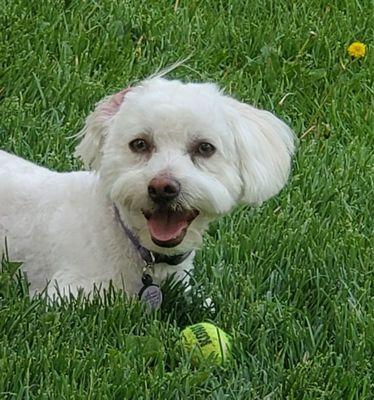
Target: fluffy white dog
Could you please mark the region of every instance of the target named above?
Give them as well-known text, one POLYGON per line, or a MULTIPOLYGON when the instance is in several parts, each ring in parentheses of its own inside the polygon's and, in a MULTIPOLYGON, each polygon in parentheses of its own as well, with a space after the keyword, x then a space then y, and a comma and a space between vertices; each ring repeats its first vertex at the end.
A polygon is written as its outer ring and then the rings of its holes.
POLYGON ((213 84, 183 83, 154 76, 140 84, 103 99, 88 118, 81 134, 82 139, 76 150, 89 172, 56 173, 4 152, 0 151, 0 254, 7 239, 10 260, 23 262, 23 268, 29 280, 31 294, 46 289, 51 296, 58 289, 60 293, 75 295, 80 288, 86 293, 92 292, 94 286, 105 288, 112 282, 115 287, 123 288, 129 296, 137 295, 142 289, 151 285, 151 281, 143 282, 150 274, 154 284, 159 284, 170 274, 174 273, 177 279, 183 278, 193 265, 194 250, 202 244, 202 234, 212 220, 228 212, 239 203, 259 204, 280 191, 287 181, 294 144, 294 137, 287 125, 270 113, 239 102, 224 94, 213 84), (145 264, 154 264, 145 270, 145 264))

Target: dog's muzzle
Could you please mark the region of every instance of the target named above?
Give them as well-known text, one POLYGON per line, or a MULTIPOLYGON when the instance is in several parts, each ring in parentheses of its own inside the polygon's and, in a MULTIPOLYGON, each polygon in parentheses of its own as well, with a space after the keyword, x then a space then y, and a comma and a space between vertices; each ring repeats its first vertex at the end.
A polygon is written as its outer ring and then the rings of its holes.
POLYGON ((147 220, 147 225, 152 241, 160 247, 174 247, 181 243, 191 222, 196 218, 199 213, 197 210, 185 209, 182 206, 176 207, 177 202, 181 192, 181 185, 177 180, 169 176, 162 175, 152 179, 148 186, 148 195, 155 205, 149 210, 142 209, 144 215, 147 220))

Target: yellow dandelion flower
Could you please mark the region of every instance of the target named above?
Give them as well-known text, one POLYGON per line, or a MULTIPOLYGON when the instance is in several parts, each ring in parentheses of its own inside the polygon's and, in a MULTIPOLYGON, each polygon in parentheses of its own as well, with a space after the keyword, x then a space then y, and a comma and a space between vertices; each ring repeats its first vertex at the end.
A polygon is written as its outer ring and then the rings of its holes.
POLYGON ((351 43, 347 50, 350 56, 356 58, 360 58, 365 56, 366 54, 366 48, 367 46, 365 44, 358 41, 351 43))

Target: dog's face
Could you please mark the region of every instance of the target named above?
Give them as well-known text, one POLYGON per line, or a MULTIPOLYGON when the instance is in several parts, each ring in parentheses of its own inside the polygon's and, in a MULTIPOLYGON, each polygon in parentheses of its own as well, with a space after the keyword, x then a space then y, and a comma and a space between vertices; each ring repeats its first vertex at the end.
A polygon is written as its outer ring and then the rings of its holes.
POLYGON ((142 245, 157 252, 178 253, 198 247, 202 240, 202 234, 212 220, 228 212, 240 202, 258 204, 278 192, 286 182, 289 172, 291 155, 293 151, 293 135, 286 125, 270 113, 253 108, 221 94, 215 86, 210 84, 185 84, 160 78, 154 78, 102 100, 87 120, 83 133, 84 137, 77 150, 87 166, 97 170, 107 193, 119 209, 129 227, 137 234, 142 245))

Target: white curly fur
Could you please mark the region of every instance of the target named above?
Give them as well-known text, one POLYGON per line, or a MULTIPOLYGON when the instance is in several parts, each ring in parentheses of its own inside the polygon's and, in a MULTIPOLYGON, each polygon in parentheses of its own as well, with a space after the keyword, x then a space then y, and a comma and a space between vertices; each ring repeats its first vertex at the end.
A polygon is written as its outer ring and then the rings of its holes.
MULTIPOLYGON (((94 285, 106 288, 112 280, 114 286, 123 288, 129 296, 137 294, 142 285, 141 278, 143 261, 114 217, 113 202, 118 206, 122 220, 138 237, 143 246, 158 253, 173 254, 195 249, 201 245, 202 235, 212 220, 228 212, 239 203, 259 204, 280 191, 289 176, 291 156, 294 150, 294 137, 287 125, 270 113, 251 107, 223 94, 212 84, 183 83, 154 76, 134 87, 105 98, 87 119, 76 153, 90 171, 59 173, 38 166, 0 150, 0 254, 7 238, 10 259, 22 262, 29 281, 31 293, 40 292, 46 287, 50 295, 54 293, 57 285, 61 293, 76 293, 79 288, 90 294, 94 285), (146 191, 149 183, 154 177, 168 173, 180 183, 181 191, 178 202, 185 208, 199 210, 199 215, 190 225, 182 242, 173 248, 158 247, 152 240, 142 210, 154 207, 146 191), (192 158, 188 151, 190 144, 200 140, 213 144, 217 151, 210 157, 192 158), (145 135, 152 140, 154 148, 148 157, 131 152, 128 142, 145 135)), ((187 260, 176 266, 156 264, 154 280, 159 283, 172 272, 180 279, 192 268, 194 252, 187 260)))

